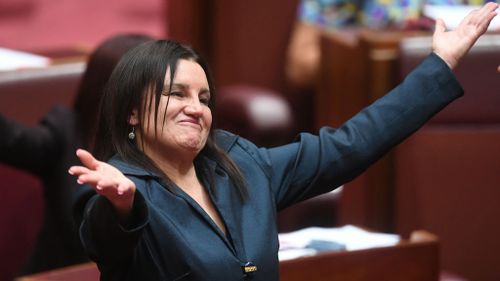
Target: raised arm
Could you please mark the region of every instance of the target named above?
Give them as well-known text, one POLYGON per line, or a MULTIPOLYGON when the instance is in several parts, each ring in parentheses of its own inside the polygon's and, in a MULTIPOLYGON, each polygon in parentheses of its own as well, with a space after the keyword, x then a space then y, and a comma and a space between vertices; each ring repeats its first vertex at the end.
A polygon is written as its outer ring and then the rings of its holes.
POLYGON ((108 199, 111 203, 120 219, 124 220, 129 216, 133 205, 136 188, 135 184, 121 173, 118 169, 104 162, 99 161, 94 158, 92 154, 82 149, 78 149, 76 153, 84 166, 72 166, 68 171, 70 174, 78 177, 77 181, 81 184, 88 184, 94 187, 95 191, 100 195, 108 199))
POLYGON ((438 19, 433 37, 433 51, 444 60, 448 65, 452 69, 456 67, 463 56, 465 56, 470 49, 481 35, 485 33, 491 21, 497 14, 495 11, 500 4, 489 2, 479 9, 472 12, 461 21, 457 28, 450 31, 446 31, 446 27, 442 19, 438 19))
MULTIPOLYGON (((48 119, 55 117, 63 117, 64 122, 70 123, 68 116, 62 113, 62 110, 53 110, 41 123, 36 126, 29 127, 8 118, 0 113, 0 161, 13 166, 42 176, 48 167, 53 167, 54 160, 58 159, 61 152, 61 146, 65 145, 62 141, 61 137, 57 134, 57 130, 48 119)), ((70 125, 63 129, 70 130, 70 125)))
POLYGON ((290 145, 267 150, 268 155, 264 155, 265 163, 269 162, 276 182, 272 186, 275 190, 278 208, 283 208, 297 202, 330 190, 349 181, 357 176, 391 149, 425 124, 429 119, 455 99, 462 95, 463 91, 455 76, 450 71, 467 52, 482 33, 486 31, 488 24, 495 15, 498 4, 490 3, 479 10, 468 15, 456 30, 446 32, 440 22, 434 36, 434 52, 406 77, 404 81, 389 93, 353 117, 337 129, 326 127, 320 130, 318 137, 303 133, 296 143, 290 145))

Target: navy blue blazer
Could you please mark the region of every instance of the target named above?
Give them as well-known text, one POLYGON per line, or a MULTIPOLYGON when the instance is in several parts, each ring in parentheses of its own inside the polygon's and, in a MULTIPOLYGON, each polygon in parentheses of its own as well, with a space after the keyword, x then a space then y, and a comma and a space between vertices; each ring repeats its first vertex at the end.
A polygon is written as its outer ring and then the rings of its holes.
POLYGON ((209 166, 216 176, 215 190, 207 189, 210 197, 226 226, 228 235, 224 235, 198 204, 179 188, 167 188, 158 177, 140 167, 134 166, 114 157, 110 162, 136 183, 137 189, 133 210, 133 223, 126 226, 120 225, 109 202, 103 197, 96 195, 87 204, 80 232, 82 240, 92 259, 96 261, 101 271, 101 280, 263 280, 279 280, 278 243, 276 216, 278 210, 308 198, 331 190, 353 179, 393 147, 420 127, 430 118, 453 100, 463 94, 463 90, 446 64, 433 53, 395 89, 355 116, 338 129, 326 127, 321 129, 318 135, 302 134, 292 143, 274 148, 259 148, 247 140, 224 131, 217 131, 218 141, 240 168, 247 182, 249 197, 243 201, 225 173, 216 162, 209 160, 209 166), (241 268, 248 262, 256 266, 258 270, 246 275, 241 268))

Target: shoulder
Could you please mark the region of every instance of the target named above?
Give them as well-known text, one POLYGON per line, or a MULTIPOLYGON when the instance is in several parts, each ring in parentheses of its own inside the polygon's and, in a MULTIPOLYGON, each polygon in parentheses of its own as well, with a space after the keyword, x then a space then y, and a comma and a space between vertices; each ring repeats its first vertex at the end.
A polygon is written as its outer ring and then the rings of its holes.
POLYGON ((249 140, 237 135, 227 131, 223 130, 215 130, 215 141, 218 146, 224 151, 229 154, 234 153, 241 150, 248 151, 258 151, 259 149, 254 143, 249 140))
POLYGON ((115 155, 108 160, 108 164, 112 165, 125 175, 129 177, 131 177, 130 176, 139 178, 150 177, 158 177, 151 172, 142 167, 139 166, 132 163, 130 163, 124 160, 118 155, 115 155))
POLYGON ((216 130, 216 134, 215 137, 217 145, 226 152, 233 161, 235 161, 239 168, 244 171, 248 170, 261 169, 267 175, 270 168, 270 161, 267 148, 258 147, 252 142, 242 137, 223 130, 216 130))
POLYGON ((218 129, 214 131, 216 145, 226 152, 227 152, 231 149, 236 142, 238 140, 239 136, 224 130, 222 130, 218 129))

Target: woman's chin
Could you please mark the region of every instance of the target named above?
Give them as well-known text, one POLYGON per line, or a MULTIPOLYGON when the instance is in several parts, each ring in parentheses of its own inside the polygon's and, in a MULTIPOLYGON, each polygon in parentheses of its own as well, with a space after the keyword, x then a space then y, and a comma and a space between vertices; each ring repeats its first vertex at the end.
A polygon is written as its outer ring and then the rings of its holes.
POLYGON ((204 144, 200 138, 190 138, 185 140, 184 140, 181 146, 185 149, 194 152, 198 152, 202 150, 204 144))

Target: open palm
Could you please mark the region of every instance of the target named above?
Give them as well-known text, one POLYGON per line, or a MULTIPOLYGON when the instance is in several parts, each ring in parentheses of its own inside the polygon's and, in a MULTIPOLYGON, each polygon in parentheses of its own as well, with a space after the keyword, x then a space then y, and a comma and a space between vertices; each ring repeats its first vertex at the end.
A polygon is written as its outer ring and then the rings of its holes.
POLYGON ((467 15, 453 31, 446 31, 446 27, 442 19, 438 19, 436 22, 436 26, 433 38, 433 51, 442 58, 452 69, 457 66, 460 60, 469 50, 480 36, 485 33, 491 21, 497 14, 495 11, 499 6, 497 3, 489 2, 480 9, 474 11, 467 15))
POLYGON ((78 177, 77 181, 81 184, 88 184, 94 187, 97 193, 107 198, 115 208, 118 214, 124 217, 128 215, 132 207, 135 191, 136 189, 135 184, 116 168, 104 162, 99 161, 94 158, 92 154, 82 149, 77 149, 77 155, 84 166, 72 166, 69 170, 70 174, 78 177))

